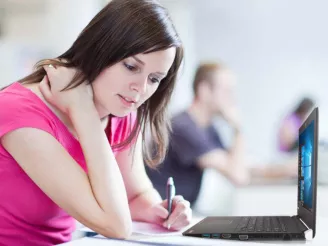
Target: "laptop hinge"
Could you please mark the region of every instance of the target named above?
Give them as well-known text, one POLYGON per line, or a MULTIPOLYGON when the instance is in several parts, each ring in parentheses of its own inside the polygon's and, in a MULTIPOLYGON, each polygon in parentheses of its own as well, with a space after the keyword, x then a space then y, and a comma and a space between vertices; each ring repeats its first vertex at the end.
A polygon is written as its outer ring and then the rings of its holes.
POLYGON ((308 230, 310 229, 304 221, 299 217, 298 218, 302 223, 308 230))
POLYGON ((313 238, 313 233, 312 229, 308 227, 306 223, 298 216, 296 216, 299 220, 299 221, 308 229, 304 231, 304 235, 305 239, 310 240, 313 238))

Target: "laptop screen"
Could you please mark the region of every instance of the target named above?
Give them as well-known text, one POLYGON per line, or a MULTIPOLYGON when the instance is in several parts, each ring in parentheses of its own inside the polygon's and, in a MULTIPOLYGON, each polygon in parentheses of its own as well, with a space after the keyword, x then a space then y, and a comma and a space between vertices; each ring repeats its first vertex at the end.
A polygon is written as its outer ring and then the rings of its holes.
POLYGON ((313 213, 313 191, 312 186, 314 181, 313 178, 314 153, 315 149, 314 141, 315 133, 315 124, 313 119, 299 135, 299 165, 298 196, 299 205, 313 213))

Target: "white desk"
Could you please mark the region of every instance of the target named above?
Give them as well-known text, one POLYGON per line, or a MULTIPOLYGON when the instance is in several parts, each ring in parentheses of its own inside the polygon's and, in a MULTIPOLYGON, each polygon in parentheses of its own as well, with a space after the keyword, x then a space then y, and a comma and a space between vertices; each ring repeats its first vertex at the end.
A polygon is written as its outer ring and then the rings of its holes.
POLYGON ((170 245, 196 245, 200 246, 205 245, 241 245, 242 243, 253 246, 267 245, 285 245, 289 244, 294 245, 310 245, 319 246, 327 245, 328 241, 328 235, 326 229, 328 225, 328 217, 319 217, 317 220, 317 231, 316 236, 313 240, 301 241, 238 241, 233 241, 218 239, 204 239, 200 238, 186 237, 181 235, 169 236, 156 236, 136 235, 132 235, 131 239, 129 239, 134 241, 132 242, 120 240, 111 240, 95 238, 84 238, 73 241, 62 245, 67 246, 90 246, 129 245, 139 245, 137 242, 150 244, 151 243, 159 245, 164 243, 170 245))

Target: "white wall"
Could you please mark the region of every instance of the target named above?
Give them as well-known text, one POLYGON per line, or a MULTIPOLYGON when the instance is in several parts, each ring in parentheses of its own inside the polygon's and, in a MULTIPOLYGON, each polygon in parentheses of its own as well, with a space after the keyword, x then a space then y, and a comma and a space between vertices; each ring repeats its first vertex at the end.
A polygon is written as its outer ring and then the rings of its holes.
POLYGON ((44 15, 41 11, 37 12, 32 12, 25 14, 19 11, 11 9, 6 9, 6 12, 3 11, 4 16, 2 17, 3 23, 2 29, 3 33, 0 39, 0 87, 9 83, 18 78, 21 74, 21 70, 18 70, 17 67, 21 66, 21 57, 24 56, 22 52, 27 52, 28 47, 32 46, 41 48, 42 44, 42 39, 43 27, 43 23, 44 15))
MULTIPOLYGON (((328 136, 328 97, 325 96, 328 90, 326 64, 328 64, 328 36, 324 24, 328 22, 328 17, 325 12, 328 7, 328 2, 324 0, 315 0, 310 2, 305 0, 250 0, 246 1, 240 0, 231 1, 217 0, 160 0, 169 10, 184 44, 186 58, 183 70, 170 106, 171 112, 175 113, 183 109, 190 103, 192 96, 191 84, 196 66, 200 61, 212 59, 224 61, 236 73, 239 82, 238 95, 243 122, 245 135, 250 152, 260 157, 269 157, 275 147, 276 127, 283 114, 288 110, 299 97, 305 93, 316 97, 321 108, 321 117, 320 133, 328 136)), ((37 49, 44 50, 50 50, 54 55, 58 55, 68 47, 85 25, 98 10, 105 0, 90 0, 81 2, 77 0, 43 0, 47 2, 45 12, 34 13, 28 17, 16 15, 12 15, 5 21, 8 25, 6 38, 0 39, 0 86, 7 84, 20 77, 25 72, 21 52, 25 52, 33 46, 37 49)))
POLYGON ((9 84, 27 74, 30 70, 32 65, 40 59, 58 56, 68 49, 77 36, 103 5, 103 0, 84 0, 82 4, 80 0, 33 0, 33 5, 26 4, 26 6, 20 7, 21 3, 16 2, 16 5, 7 5, 4 20, 4 26, 3 35, 0 40, 0 87, 9 84), (24 11, 23 7, 28 8, 24 11))
POLYGON ((181 72, 178 80, 176 86, 170 105, 170 112, 173 114, 185 109, 191 102, 193 93, 190 84, 193 78, 195 67, 197 62, 196 59, 195 29, 195 19, 193 9, 193 7, 188 0, 161 0, 160 2, 167 8, 174 24, 181 39, 184 47, 184 60, 183 64, 181 68, 181 72))
MULTIPOLYGON (((327 123, 328 107, 328 99, 326 95, 328 91, 328 71, 326 67, 328 63, 328 34, 325 30, 328 19, 326 12, 328 8, 328 2, 324 0, 311 1, 301 0, 268 0, 264 1, 256 0, 240 1, 208 0, 193 1, 194 7, 195 24, 197 61, 212 59, 224 61, 236 74, 239 80, 238 95, 246 139, 249 146, 249 151, 257 156, 266 157, 272 155, 272 151, 275 147, 276 127, 283 114, 287 112, 299 97, 304 94, 316 97, 321 109, 320 133, 328 135, 327 123)), ((183 91, 179 91, 182 96, 183 91)))
POLYGON ((48 0, 47 9, 46 21, 47 35, 47 41, 51 44, 51 48, 53 52, 57 55, 61 54, 69 48, 83 29, 95 15, 96 15, 103 5, 100 3, 104 0, 82 0, 84 1, 76 0, 61 1, 55 0, 48 0))

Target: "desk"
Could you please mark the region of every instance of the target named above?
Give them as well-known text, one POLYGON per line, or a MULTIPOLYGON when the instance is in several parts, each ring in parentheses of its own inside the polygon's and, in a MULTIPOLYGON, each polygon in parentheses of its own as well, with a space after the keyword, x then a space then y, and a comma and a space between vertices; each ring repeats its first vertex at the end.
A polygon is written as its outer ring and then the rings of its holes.
MULTIPOLYGON (((202 182, 203 188, 200 194, 200 199, 195 203, 194 211, 204 216, 212 215, 215 216, 247 216, 268 215, 288 215, 295 214, 297 209, 297 184, 296 180, 278 180, 274 181, 266 180, 260 180, 244 187, 234 187, 228 182, 218 173, 207 169, 205 178, 202 182)), ((328 217, 328 187, 328 180, 325 184, 323 178, 317 188, 317 210, 318 216, 328 217)))
POLYGON ((242 245, 240 244, 255 246, 265 245, 269 246, 274 245, 308 245, 319 246, 327 245, 328 241, 328 237, 327 233, 326 228, 328 224, 328 217, 319 217, 317 220, 317 231, 316 236, 313 240, 301 241, 237 241, 217 239, 204 239, 200 238, 186 237, 181 235, 169 236, 153 236, 139 235, 133 234, 130 239, 133 242, 118 240, 120 241, 95 238, 83 238, 61 245, 66 246, 95 246, 126 245, 139 245, 136 241, 140 243, 140 245, 160 245, 166 244, 171 245, 196 245, 200 246, 205 245, 213 245, 211 246, 220 245, 242 245))

